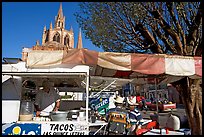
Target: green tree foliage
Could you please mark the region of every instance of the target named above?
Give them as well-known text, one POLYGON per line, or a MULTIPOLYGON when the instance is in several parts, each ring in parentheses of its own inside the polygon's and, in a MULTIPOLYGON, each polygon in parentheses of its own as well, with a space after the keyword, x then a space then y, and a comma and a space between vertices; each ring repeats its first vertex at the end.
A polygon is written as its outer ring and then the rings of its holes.
MULTIPOLYGON (((202 56, 202 13, 201 2, 92 2, 80 3, 80 11, 75 14, 78 22, 80 26, 85 33, 86 37, 90 39, 96 46, 104 49, 104 51, 113 52, 145 53, 175 54, 179 55, 198 56, 202 56)), ((188 117, 188 121, 193 135, 202 135, 202 89, 200 79, 189 79, 188 77, 174 83, 181 95, 186 111, 188 117)))
POLYGON ((175 54, 184 55, 201 55, 202 51, 201 45, 202 43, 202 23, 201 6, 200 2, 97 2, 86 2, 80 4, 80 11, 75 14, 78 22, 80 26, 85 33, 86 37, 90 39, 96 46, 104 49, 104 51, 117 52, 153 53, 175 54))

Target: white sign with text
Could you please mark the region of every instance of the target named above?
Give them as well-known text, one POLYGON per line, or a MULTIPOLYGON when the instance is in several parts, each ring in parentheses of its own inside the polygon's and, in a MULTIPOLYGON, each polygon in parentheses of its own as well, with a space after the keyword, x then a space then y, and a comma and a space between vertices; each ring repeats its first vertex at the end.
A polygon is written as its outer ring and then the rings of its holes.
POLYGON ((44 135, 88 135, 89 133, 89 129, 87 125, 80 124, 74 123, 47 123, 46 124, 42 124, 41 127, 41 134, 44 135))

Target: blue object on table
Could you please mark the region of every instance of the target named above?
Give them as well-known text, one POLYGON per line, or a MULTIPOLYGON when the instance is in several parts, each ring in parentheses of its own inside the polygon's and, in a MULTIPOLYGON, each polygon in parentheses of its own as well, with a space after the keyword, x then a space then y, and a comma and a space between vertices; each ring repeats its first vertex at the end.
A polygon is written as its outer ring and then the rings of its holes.
POLYGON ((180 132, 184 132, 184 135, 191 135, 191 130, 187 128, 183 128, 179 129, 180 132))

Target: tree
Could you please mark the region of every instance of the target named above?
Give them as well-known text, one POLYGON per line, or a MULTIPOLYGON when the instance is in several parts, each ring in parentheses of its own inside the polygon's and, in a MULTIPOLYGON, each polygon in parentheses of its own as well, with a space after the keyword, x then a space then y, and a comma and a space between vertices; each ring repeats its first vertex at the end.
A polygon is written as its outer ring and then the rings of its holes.
MULTIPOLYGON (((179 55, 196 56, 201 56, 202 52, 202 13, 201 2, 100 2, 98 3, 94 2, 80 3, 80 11, 75 14, 78 22, 80 26, 85 33, 86 37, 90 39, 95 45, 104 49, 104 51, 113 52, 147 53, 175 54, 179 55)), ((189 124, 193 134, 202 134, 202 90, 198 81, 200 80, 184 78, 176 83, 177 86, 182 96, 182 100, 184 103, 188 117, 189 124), (183 83, 190 83, 187 94, 183 83), (193 85, 195 86, 198 88, 193 88, 193 85)))

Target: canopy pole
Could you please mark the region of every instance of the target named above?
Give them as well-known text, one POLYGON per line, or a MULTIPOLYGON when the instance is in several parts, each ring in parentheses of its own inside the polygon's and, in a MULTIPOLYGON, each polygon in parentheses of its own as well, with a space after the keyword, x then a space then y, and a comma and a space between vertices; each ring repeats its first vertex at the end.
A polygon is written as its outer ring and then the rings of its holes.
POLYGON ((158 97, 157 84, 157 78, 155 76, 154 81, 155 79, 155 85, 156 99, 156 104, 157 118, 157 122, 160 126, 159 121, 159 114, 158 101, 158 97))
POLYGON ((158 97, 157 84, 156 80, 158 79, 154 78, 155 82, 155 86, 156 98, 156 107, 157 115, 159 111, 158 106, 158 97))
POLYGON ((89 103, 89 73, 87 73, 86 78, 86 121, 88 124, 88 116, 89 118, 88 113, 89 105, 88 107, 89 103))
POLYGON ((116 80, 113 81, 107 86, 103 89, 91 97, 93 97, 98 96, 101 92, 105 90, 112 85, 112 84, 116 82, 116 80))

